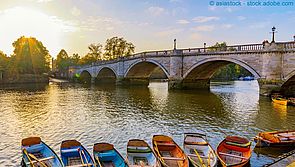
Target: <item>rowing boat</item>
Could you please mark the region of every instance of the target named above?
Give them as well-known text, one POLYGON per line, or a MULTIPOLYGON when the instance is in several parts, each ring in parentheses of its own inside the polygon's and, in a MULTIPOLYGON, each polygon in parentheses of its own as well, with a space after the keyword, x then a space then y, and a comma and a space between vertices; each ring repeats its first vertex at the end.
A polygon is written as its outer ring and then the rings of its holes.
POLYGON ((98 167, 128 167, 128 165, 124 159, 120 154, 114 147, 112 144, 106 143, 95 143, 93 147, 93 155, 96 163, 98 167))
POLYGON ((23 145, 21 146, 22 152, 22 163, 21 165, 25 167, 35 167, 39 166, 46 167, 63 167, 62 161, 60 159, 54 151, 47 145, 42 141, 40 137, 30 137, 22 140, 21 144, 23 145))
POLYGON ((288 100, 284 98, 278 97, 276 98, 272 98, 273 103, 282 105, 287 106, 288 102, 288 100))
POLYGON ((161 165, 161 164, 156 157, 153 151, 147 143, 143 140, 135 139, 131 139, 133 140, 129 140, 127 146, 127 156, 128 164, 133 167, 160 167, 161 165))
POLYGON ((251 143, 248 139, 242 137, 236 136, 228 136, 218 145, 217 150, 217 155, 222 165, 223 166, 240 167, 248 165, 252 152, 251 147, 250 149, 251 143))
POLYGON ((215 153, 215 152, 211 146, 208 142, 206 138, 206 135, 198 133, 185 133, 184 136, 184 151, 188 157, 191 163, 194 167, 213 167, 217 166, 218 159, 215 153))
POLYGON ((95 167, 94 162, 91 156, 87 150, 81 144, 81 143, 76 140, 64 140, 66 141, 62 141, 61 146, 61 151, 60 149, 61 155, 61 159, 65 166, 76 167, 95 167))
POLYGON ((290 130, 292 131, 282 131, 264 132, 260 132, 254 139, 254 140, 256 143, 256 147, 295 147, 295 130, 290 130))
POLYGON ((187 167, 189 166, 189 162, 187 157, 182 149, 176 144, 172 138, 164 135, 154 135, 152 140, 153 146, 153 148, 155 152, 157 157, 160 161, 162 165, 162 166, 169 167, 187 167))

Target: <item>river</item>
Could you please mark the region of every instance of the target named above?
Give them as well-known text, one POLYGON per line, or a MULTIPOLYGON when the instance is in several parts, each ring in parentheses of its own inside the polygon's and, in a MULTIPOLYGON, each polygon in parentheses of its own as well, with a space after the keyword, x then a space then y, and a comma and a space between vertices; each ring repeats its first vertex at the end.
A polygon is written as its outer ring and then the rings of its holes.
MULTIPOLYGON (((215 148, 226 135, 239 135, 252 139, 258 132, 265 131, 295 129, 295 107, 290 106, 286 107, 273 105, 269 98, 259 96, 259 87, 257 81, 234 81, 236 82, 211 83, 211 92, 205 92, 186 90, 168 91, 167 83, 151 83, 148 88, 138 87, 89 86, 67 83, 51 83, 47 85, 35 85, 0 87, 0 166, 19 166, 21 158, 20 142, 22 138, 33 136, 39 136, 59 154, 60 145, 62 140, 71 139, 77 139, 92 153, 93 144, 99 142, 111 142, 125 156, 127 140, 134 138, 144 139, 150 143, 153 134, 165 134, 173 137, 178 144, 182 146, 184 132, 201 132, 206 133, 211 144, 215 148)), ((260 166, 273 161, 275 155, 255 149, 251 159, 251 166, 260 166)))

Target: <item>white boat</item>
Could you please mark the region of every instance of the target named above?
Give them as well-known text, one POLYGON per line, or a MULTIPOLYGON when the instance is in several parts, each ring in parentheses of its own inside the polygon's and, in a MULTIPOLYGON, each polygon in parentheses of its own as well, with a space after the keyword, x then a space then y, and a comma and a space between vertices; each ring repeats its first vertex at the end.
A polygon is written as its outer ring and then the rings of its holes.
POLYGON ((215 153, 215 152, 211 146, 208 142, 206 138, 206 135, 198 133, 185 133, 184 136, 184 151, 188 157, 190 161, 191 164, 196 167, 216 167, 217 165, 218 159, 215 153))

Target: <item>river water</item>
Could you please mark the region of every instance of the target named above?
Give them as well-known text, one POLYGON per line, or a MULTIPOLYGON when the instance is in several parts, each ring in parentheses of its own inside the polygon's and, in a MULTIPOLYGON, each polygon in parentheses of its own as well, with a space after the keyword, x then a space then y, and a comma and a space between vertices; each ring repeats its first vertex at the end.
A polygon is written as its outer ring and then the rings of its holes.
MULTIPOLYGON (((237 81, 224 83, 211 83, 211 92, 204 92, 187 90, 177 91, 168 91, 167 83, 151 83, 148 88, 140 87, 88 86, 66 83, 51 83, 47 85, 40 85, 12 86, 0 88, 0 166, 19 166, 21 158, 20 143, 22 138, 33 136, 39 136, 59 154, 59 148, 62 140, 71 139, 78 139, 92 154, 92 145, 97 142, 111 142, 125 156, 127 140, 134 138, 144 139, 150 143, 153 134, 163 134, 171 136, 182 147, 184 132, 205 132, 214 149, 226 135, 239 135, 251 139, 260 131, 295 129, 295 107, 290 106, 286 107, 273 105, 268 98, 259 96, 259 87, 257 81, 237 81)), ((251 166, 261 166, 276 159, 276 153, 256 149, 251 158, 251 166)))

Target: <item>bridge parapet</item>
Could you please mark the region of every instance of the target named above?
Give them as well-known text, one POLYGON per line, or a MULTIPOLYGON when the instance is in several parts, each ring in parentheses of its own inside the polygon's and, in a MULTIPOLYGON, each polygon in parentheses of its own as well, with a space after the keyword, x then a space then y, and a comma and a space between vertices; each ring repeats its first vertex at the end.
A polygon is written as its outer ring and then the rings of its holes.
POLYGON ((272 50, 284 51, 295 50, 295 42, 291 41, 293 42, 281 42, 275 43, 275 45, 270 43, 264 44, 254 44, 238 45, 234 45, 221 47, 217 47, 195 48, 191 48, 183 49, 171 50, 149 51, 132 54, 132 55, 124 57, 120 57, 116 59, 112 60, 105 60, 99 61, 90 65, 79 66, 82 68, 86 68, 99 65, 116 63, 116 62, 129 60, 134 59, 142 58, 155 57, 169 56, 176 55, 181 55, 185 56, 203 54, 216 54, 225 53, 236 52, 257 51, 274 51, 272 50))

